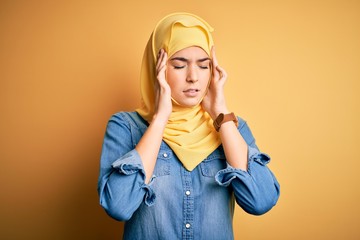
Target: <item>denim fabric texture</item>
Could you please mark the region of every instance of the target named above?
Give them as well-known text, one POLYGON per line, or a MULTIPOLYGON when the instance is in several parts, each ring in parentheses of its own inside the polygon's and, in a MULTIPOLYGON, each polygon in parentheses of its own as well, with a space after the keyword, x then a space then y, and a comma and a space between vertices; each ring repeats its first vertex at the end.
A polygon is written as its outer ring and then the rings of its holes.
POLYGON ((238 129, 248 145, 248 171, 233 168, 227 163, 222 146, 220 146, 204 160, 191 172, 186 170, 173 152, 163 140, 161 144, 154 172, 149 184, 145 184, 145 175, 141 159, 135 148, 147 128, 147 123, 135 112, 120 112, 112 116, 108 123, 104 139, 100 165, 100 173, 98 183, 98 191, 101 205, 112 218, 121 221, 126 221, 123 239, 156 239, 160 240, 187 239, 225 240, 233 239, 233 217, 235 201, 245 211, 251 214, 258 215, 264 214, 276 204, 279 197, 280 186, 274 175, 267 166, 270 160, 268 155, 260 152, 256 145, 255 140, 248 126, 244 120, 238 117, 239 122, 238 129))

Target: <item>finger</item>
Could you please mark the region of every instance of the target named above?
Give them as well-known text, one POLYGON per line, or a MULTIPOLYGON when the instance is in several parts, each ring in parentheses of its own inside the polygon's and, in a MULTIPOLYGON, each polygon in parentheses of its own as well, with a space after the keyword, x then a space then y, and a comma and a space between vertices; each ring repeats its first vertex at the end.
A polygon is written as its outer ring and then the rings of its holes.
POLYGON ((160 49, 159 53, 158 54, 156 65, 156 69, 158 69, 159 68, 162 61, 163 55, 163 49, 160 49))
POLYGON ((167 63, 167 54, 164 50, 163 52, 162 50, 161 55, 159 59, 159 61, 157 65, 157 71, 158 73, 163 69, 166 67, 167 63))
POLYGON ((157 58, 158 60, 160 56, 163 49, 160 49, 157 56, 157 58))
POLYGON ((212 66, 214 79, 217 79, 221 76, 220 75, 217 69, 218 63, 215 52, 215 46, 213 46, 211 50, 212 66))
POLYGON ((226 79, 228 75, 227 74, 227 73, 224 68, 223 68, 218 65, 216 68, 217 70, 220 74, 220 79, 226 79))
POLYGON ((162 49, 161 55, 159 61, 157 65, 157 70, 160 71, 158 70, 164 66, 166 66, 167 62, 167 53, 163 50, 162 49))
POLYGON ((159 84, 163 87, 167 85, 166 78, 167 61, 167 55, 168 54, 164 53, 159 67, 157 70, 157 77, 159 84))
POLYGON ((215 46, 213 46, 211 50, 212 63, 214 68, 215 69, 218 65, 218 61, 216 57, 215 48, 215 46))
POLYGON ((167 65, 161 65, 157 71, 158 71, 157 74, 158 81, 160 81, 166 78, 162 77, 163 76, 165 76, 166 66, 167 65))
POLYGON ((162 64, 165 65, 167 64, 167 54, 164 50, 163 53, 162 64))

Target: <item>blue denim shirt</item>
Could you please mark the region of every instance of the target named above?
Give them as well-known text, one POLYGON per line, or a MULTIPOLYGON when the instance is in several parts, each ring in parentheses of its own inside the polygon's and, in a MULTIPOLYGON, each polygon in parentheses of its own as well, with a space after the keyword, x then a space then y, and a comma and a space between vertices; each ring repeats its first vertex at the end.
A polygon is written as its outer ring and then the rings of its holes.
POLYGON ((260 215, 271 209, 277 202, 279 195, 279 184, 267 165, 270 160, 269 155, 259 152, 252 134, 245 121, 240 118, 238 129, 248 145, 248 171, 236 169, 227 164, 222 145, 205 159, 191 172, 185 169, 174 153, 164 141, 161 144, 154 172, 149 184, 145 184, 145 174, 140 157, 135 147, 147 129, 147 123, 135 112, 121 112, 112 116, 108 123, 102 150, 98 190, 101 205, 112 218, 125 222, 124 239, 193 239, 220 240, 233 239, 233 227, 232 223, 235 200, 242 209, 251 214, 260 215))

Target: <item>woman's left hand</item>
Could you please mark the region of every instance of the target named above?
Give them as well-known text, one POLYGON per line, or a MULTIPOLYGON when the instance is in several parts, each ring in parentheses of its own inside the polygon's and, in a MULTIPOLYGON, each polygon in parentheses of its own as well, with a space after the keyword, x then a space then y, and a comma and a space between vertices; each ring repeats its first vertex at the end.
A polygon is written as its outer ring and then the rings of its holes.
POLYGON ((221 113, 228 113, 228 110, 226 104, 224 93, 224 86, 227 78, 227 74, 225 70, 219 66, 216 56, 214 46, 211 50, 212 64, 212 75, 210 80, 209 89, 202 102, 202 106, 205 111, 209 113, 212 119, 214 119, 221 113))

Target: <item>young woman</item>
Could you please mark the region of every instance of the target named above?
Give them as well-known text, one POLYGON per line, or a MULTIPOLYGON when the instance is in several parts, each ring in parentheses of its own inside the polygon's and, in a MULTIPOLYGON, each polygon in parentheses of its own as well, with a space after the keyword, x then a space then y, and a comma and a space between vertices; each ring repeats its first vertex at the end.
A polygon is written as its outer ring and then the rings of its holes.
POLYGON ((212 29, 210 25, 196 15, 185 13, 174 13, 163 18, 156 26, 145 49, 141 71, 141 84, 142 106, 134 112, 121 112, 112 116, 108 123, 103 145, 98 189, 101 205, 111 217, 125 222, 124 239, 233 239, 233 228, 232 221, 235 202, 248 213, 258 215, 265 213, 275 205, 279 196, 279 184, 267 165, 270 160, 269 156, 260 152, 249 128, 244 120, 234 115, 227 107, 223 89, 227 76, 225 70, 218 65, 211 35, 212 29))

